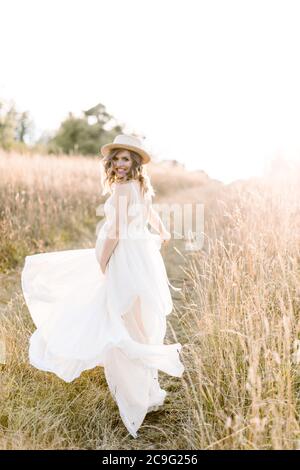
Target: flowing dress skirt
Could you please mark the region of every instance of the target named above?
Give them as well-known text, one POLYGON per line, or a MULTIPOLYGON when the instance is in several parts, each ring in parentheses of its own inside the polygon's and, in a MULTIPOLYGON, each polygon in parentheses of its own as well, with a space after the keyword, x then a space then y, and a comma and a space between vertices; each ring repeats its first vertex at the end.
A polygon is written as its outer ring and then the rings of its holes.
POLYGON ((54 373, 64 381, 70 382, 79 377, 83 371, 98 366, 103 366, 108 385, 114 399, 117 403, 122 420, 131 435, 136 438, 138 430, 148 412, 163 404, 166 393, 158 384, 158 370, 180 378, 185 370, 179 356, 182 347, 180 343, 164 344, 166 329, 166 316, 170 314, 173 307, 166 270, 160 251, 160 242, 157 236, 149 233, 149 238, 142 240, 120 239, 111 256, 104 275, 101 271, 96 255, 101 249, 102 241, 99 237, 95 248, 69 250, 43 253, 26 256, 21 278, 23 295, 36 328, 30 339, 29 348, 29 361, 36 368, 54 373))

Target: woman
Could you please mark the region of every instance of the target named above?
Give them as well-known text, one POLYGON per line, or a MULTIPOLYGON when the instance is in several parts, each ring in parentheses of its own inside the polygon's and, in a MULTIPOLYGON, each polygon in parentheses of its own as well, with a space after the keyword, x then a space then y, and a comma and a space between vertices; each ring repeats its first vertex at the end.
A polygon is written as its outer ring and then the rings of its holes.
POLYGON ((112 395, 118 406, 122 420, 131 435, 136 438, 138 429, 149 411, 155 410, 163 404, 166 394, 160 387, 158 381, 158 369, 179 378, 185 370, 179 356, 181 343, 163 345, 166 328, 166 316, 171 312, 173 307, 166 270, 160 251, 161 243, 170 238, 170 234, 165 228, 159 216, 152 206, 153 189, 143 167, 150 160, 150 156, 142 147, 140 140, 133 136, 119 135, 112 142, 101 147, 103 170, 102 175, 103 193, 111 193, 104 205, 105 221, 98 234, 95 249, 69 250, 37 254, 26 257, 22 275, 22 286, 24 297, 36 328, 30 339, 29 352, 30 363, 38 369, 52 372, 65 381, 70 383, 85 370, 100 366, 104 367, 105 376, 112 395), (160 235, 152 234, 147 227, 148 222, 160 235))

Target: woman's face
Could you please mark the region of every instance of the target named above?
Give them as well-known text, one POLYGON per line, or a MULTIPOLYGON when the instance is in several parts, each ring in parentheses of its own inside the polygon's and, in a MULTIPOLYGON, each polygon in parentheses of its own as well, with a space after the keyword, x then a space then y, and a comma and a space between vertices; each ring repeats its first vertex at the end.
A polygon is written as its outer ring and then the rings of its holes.
POLYGON ((129 150, 121 150, 114 156, 112 160, 113 164, 113 166, 119 179, 121 179, 125 178, 128 173, 129 173, 132 165, 132 161, 129 150))

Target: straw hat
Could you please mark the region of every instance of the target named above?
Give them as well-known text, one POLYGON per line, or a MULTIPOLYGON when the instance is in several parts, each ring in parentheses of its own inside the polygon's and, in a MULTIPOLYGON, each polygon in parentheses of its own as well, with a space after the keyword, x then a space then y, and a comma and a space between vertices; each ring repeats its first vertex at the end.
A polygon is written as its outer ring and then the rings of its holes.
POLYGON ((142 159, 142 164, 148 163, 151 159, 151 158, 147 151, 143 147, 143 145, 140 139, 134 136, 119 134, 114 139, 113 143, 106 144, 101 147, 101 153, 103 157, 106 157, 109 153, 110 150, 118 148, 130 150, 134 151, 140 155, 142 159))

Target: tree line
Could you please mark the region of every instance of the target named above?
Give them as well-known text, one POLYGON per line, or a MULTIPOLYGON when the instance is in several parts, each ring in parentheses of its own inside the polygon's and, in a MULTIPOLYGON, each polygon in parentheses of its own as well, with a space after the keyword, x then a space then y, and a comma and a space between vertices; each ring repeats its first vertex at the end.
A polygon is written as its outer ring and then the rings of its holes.
POLYGON ((107 112, 106 107, 100 103, 89 109, 82 111, 81 117, 76 117, 73 112, 69 112, 67 117, 54 132, 45 131, 34 143, 32 139, 35 125, 28 111, 18 111, 14 102, 9 103, 0 99, 0 148, 9 151, 13 150, 18 151, 35 151, 50 154, 63 154, 72 155, 76 154, 85 155, 94 155, 99 154, 99 150, 101 146, 113 140, 116 135, 124 132, 124 124, 118 122, 111 114, 107 112))

